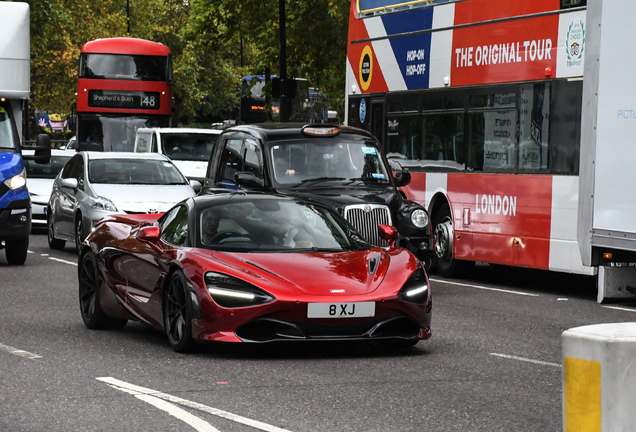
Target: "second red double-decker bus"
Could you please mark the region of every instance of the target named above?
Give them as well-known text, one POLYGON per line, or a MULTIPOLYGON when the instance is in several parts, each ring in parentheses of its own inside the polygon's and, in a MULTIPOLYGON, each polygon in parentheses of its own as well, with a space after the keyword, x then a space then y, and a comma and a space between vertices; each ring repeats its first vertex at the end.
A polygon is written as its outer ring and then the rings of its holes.
POLYGON ((81 48, 76 106, 77 116, 77 139, 80 147, 110 151, 133 151, 136 130, 141 127, 167 127, 171 125, 172 107, 172 73, 171 50, 163 44, 146 40, 133 38, 106 38, 88 42, 81 48))

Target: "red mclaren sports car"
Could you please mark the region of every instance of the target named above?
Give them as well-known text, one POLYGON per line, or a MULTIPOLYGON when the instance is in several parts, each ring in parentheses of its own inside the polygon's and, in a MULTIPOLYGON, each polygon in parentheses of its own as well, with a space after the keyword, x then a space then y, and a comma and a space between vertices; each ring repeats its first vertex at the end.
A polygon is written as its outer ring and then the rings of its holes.
MULTIPOLYGON (((237 192, 188 198, 163 214, 124 214, 108 216, 100 221, 82 245, 78 265, 79 299, 82 320, 88 328, 122 328, 129 319, 146 323, 166 333, 170 345, 177 351, 187 351, 197 342, 243 342, 377 340, 409 346, 431 336, 431 292, 426 273, 420 261, 408 250, 394 247, 382 248, 368 244, 343 217, 329 208, 313 201, 268 194, 237 192)), ((379 225, 382 236, 390 242, 398 238, 394 227, 379 225)))

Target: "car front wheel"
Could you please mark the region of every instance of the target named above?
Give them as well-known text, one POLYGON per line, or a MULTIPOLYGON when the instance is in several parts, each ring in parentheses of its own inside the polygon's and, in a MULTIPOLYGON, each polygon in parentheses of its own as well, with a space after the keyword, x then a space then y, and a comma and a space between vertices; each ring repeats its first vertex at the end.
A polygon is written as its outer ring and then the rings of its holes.
POLYGON ((21 265, 25 263, 27 257, 29 242, 29 237, 24 238, 16 240, 8 240, 4 242, 6 247, 5 251, 7 262, 11 265, 21 265))
POLYGON ((166 288, 163 308, 164 310, 164 328, 170 344, 175 351, 180 352, 186 352, 191 350, 194 346, 194 342, 192 338, 191 309, 187 294, 186 281, 185 276, 180 270, 173 274, 169 280, 166 288))

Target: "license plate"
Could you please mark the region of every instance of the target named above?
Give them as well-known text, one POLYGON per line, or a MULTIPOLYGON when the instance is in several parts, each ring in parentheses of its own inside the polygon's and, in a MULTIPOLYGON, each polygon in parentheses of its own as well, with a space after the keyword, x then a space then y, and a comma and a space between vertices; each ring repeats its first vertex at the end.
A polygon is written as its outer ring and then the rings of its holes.
POLYGON ((356 302, 352 303, 309 303, 307 317, 310 318, 348 318, 373 317, 375 313, 375 302, 356 302))

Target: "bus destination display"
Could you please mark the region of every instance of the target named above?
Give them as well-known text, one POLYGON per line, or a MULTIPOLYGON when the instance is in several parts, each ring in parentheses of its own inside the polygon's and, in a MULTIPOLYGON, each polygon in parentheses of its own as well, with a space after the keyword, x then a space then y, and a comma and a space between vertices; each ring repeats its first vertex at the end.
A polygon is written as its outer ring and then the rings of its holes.
POLYGON ((159 92, 141 92, 119 91, 89 90, 88 106, 95 108, 118 108, 139 109, 160 110, 160 96, 159 92))

